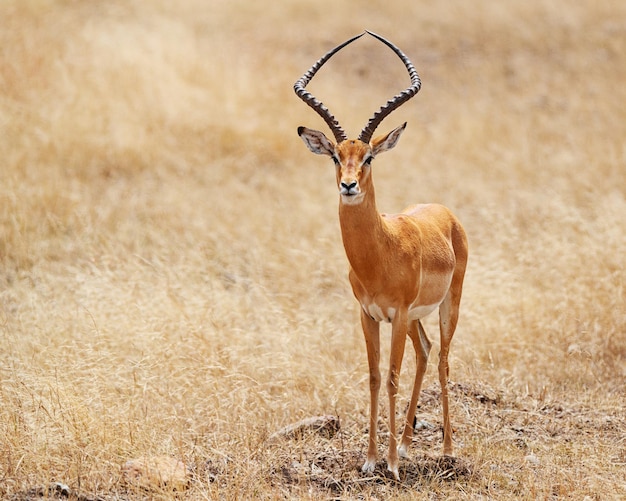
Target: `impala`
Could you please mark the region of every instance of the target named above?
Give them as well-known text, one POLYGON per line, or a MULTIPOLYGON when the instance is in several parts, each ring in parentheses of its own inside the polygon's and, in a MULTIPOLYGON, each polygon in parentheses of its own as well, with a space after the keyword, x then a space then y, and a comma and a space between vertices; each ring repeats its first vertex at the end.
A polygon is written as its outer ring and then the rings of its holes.
POLYGON ((375 130, 384 118, 419 91, 421 83, 413 64, 394 44, 371 32, 364 32, 331 50, 313 65, 294 85, 295 93, 322 117, 333 132, 336 144, 319 131, 299 126, 298 133, 312 153, 329 156, 336 165, 336 179, 339 192, 339 218, 343 243, 350 266, 349 277, 353 292, 361 307, 360 316, 366 345, 369 368, 370 406, 370 420, 367 459, 362 468, 365 473, 374 471, 377 460, 377 437, 378 401, 381 378, 379 366, 380 353, 379 324, 382 320, 392 325, 388 375, 386 384, 389 401, 389 444, 387 468, 399 480, 398 457, 407 457, 407 451, 412 439, 415 412, 431 346, 421 322, 422 318, 439 308, 440 352, 438 367, 443 413, 443 454, 451 455, 453 450, 448 398, 448 352, 457 323, 468 250, 467 239, 463 227, 449 209, 437 204, 413 205, 398 214, 379 214, 376 205, 371 163, 378 155, 394 147, 405 129, 406 123, 386 134, 371 139, 375 130), (349 139, 331 112, 305 88, 319 69, 338 51, 366 33, 368 33, 392 49, 405 65, 411 80, 411 85, 380 108, 367 123, 356 140, 349 139), (399 378, 407 336, 412 340, 416 355, 416 375, 399 448, 395 411, 399 378))

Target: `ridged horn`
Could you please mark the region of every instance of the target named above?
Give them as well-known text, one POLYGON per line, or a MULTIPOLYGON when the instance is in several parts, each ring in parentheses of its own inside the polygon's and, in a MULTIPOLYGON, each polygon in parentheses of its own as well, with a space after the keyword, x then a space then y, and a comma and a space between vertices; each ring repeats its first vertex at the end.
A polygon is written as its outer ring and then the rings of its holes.
POLYGON ((377 111, 370 119, 359 135, 358 139, 365 143, 369 143, 375 130, 385 117, 404 103, 410 99, 420 90, 421 82, 418 74, 414 66, 405 54, 393 44, 384 38, 370 31, 366 32, 384 43, 394 51, 403 62, 410 76, 411 84, 408 88, 392 98, 377 111))
POLYGON ((335 139, 339 143, 347 139, 347 135, 326 106, 309 92, 305 90, 306 85, 308 84, 319 69, 337 52, 347 45, 364 35, 364 32, 344 42, 328 52, 313 65, 294 85, 294 91, 301 99, 318 113, 322 117, 329 127, 334 135, 335 139))

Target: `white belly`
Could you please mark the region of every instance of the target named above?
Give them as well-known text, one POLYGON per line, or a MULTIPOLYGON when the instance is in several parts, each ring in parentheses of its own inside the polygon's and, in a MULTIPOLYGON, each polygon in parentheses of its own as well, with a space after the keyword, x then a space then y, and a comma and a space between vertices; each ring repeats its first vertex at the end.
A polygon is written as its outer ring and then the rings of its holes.
POLYGON ((436 309, 437 309, 440 303, 429 305, 422 305, 410 308, 408 314, 409 320, 415 320, 420 319, 425 317, 431 313, 436 309))
MULTIPOLYGON (((379 322, 384 321, 391 322, 395 316, 396 308, 390 307, 385 310, 375 303, 371 303, 366 305, 362 303, 362 307, 366 314, 376 321, 379 322)), ((438 307, 440 303, 429 305, 423 305, 411 307, 408 312, 408 319, 412 321, 423 318, 433 312, 438 307)))

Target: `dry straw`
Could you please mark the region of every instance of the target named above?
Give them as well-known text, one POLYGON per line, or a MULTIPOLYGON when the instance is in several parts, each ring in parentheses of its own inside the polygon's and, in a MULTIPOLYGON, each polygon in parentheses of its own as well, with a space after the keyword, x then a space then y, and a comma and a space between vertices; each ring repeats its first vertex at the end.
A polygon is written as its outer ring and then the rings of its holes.
MULTIPOLYGON (((375 2, 368 10, 330 2, 302 3, 115 1, 106 3, 8 0, 0 4, 0 430, 0 498, 27 499, 56 481, 84 499, 180 498, 181 493, 133 491, 121 484, 121 467, 132 458, 164 455, 183 461, 194 472, 184 499, 306 498, 483 499, 614 499, 626 496, 625 356, 626 138, 626 7, 619 1, 577 2, 375 2), (392 213, 415 201, 441 202, 453 209, 467 229, 471 250, 459 325, 452 348, 451 392, 457 461, 442 461, 436 370, 427 373, 411 458, 400 463, 400 482, 358 473, 366 450, 368 389, 365 349, 358 325, 358 308, 350 293, 337 219, 333 171, 312 159, 297 137, 296 126, 319 119, 291 93, 293 80, 331 44, 366 29, 389 36, 410 56, 424 82, 419 95, 396 113, 387 128, 409 121, 403 142, 376 165, 379 208, 392 213), (304 418, 328 414, 340 417, 341 429, 330 438, 313 434, 297 440, 269 441, 271 434, 304 418)), ((340 53, 316 75, 315 92, 354 131, 384 98, 407 86, 403 66, 382 44, 365 40, 340 53)), ((400 384, 403 411, 410 382, 404 377, 400 384)), ((411 375, 413 359, 406 357, 404 375, 411 375)))

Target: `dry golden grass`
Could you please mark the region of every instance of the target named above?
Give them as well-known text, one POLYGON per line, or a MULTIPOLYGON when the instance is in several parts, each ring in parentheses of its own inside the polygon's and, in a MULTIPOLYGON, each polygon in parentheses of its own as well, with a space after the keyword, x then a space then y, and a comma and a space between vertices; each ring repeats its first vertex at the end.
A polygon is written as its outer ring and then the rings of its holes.
MULTIPOLYGON (((626 497, 626 257, 626 5, 623 1, 371 2, 368 8, 336 2, 162 1, 4 0, 0 5, 0 481, 0 497, 25 500, 53 481, 64 482, 82 499, 280 499, 284 498, 435 499, 614 499, 626 497), (380 210, 397 211, 411 202, 434 201, 449 205, 464 223, 470 239, 470 257, 460 321, 451 355, 452 410, 457 461, 442 461, 438 385, 431 366, 417 418, 426 423, 416 434, 412 461, 402 461, 400 484, 379 473, 372 480, 357 471, 366 450, 368 393, 366 357, 340 239, 332 166, 308 153, 294 131, 299 124, 324 129, 322 121, 293 94, 291 84, 328 48, 365 28, 387 35, 410 56, 425 82, 419 95, 383 123, 381 131, 410 122, 399 146, 375 165, 380 210), (194 467, 195 478, 185 493, 135 491, 120 484, 120 467, 126 460, 147 455, 170 455, 194 467), (343 426, 335 438, 271 441, 268 436, 288 423, 317 414, 339 414, 343 426)), ((373 39, 361 39, 326 66, 311 86, 354 135, 374 110, 408 81, 398 60, 373 39)), ((405 403, 414 362, 408 348, 400 387, 405 403)), ((434 314, 425 327, 437 339, 434 314)))

